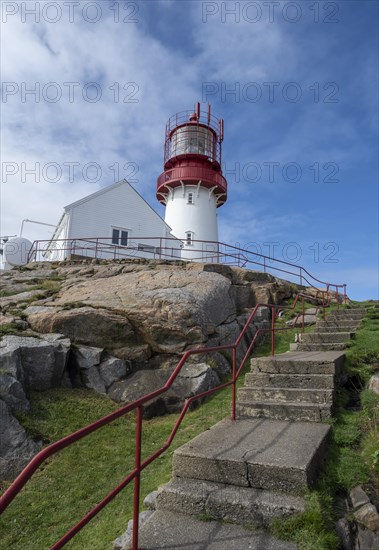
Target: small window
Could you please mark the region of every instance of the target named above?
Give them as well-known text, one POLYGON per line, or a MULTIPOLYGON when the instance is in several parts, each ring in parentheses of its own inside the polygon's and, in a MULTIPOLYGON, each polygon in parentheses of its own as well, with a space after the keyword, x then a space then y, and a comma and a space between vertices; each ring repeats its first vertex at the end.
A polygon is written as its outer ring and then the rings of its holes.
POLYGON ((112 244, 116 245, 127 246, 128 244, 128 231, 120 229, 117 229, 113 228, 112 231, 112 244))
POLYGON ((187 245, 191 245, 193 244, 192 240, 193 242, 192 232, 187 232, 186 235, 186 243, 187 245))
POLYGON ((112 232, 112 244, 118 245, 119 243, 119 230, 115 229, 113 229, 112 232))
POLYGON ((126 231, 121 231, 121 246, 127 246, 128 242, 128 232, 126 231))
POLYGON ((188 204, 194 204, 193 199, 193 193, 191 192, 189 193, 188 194, 188 204))

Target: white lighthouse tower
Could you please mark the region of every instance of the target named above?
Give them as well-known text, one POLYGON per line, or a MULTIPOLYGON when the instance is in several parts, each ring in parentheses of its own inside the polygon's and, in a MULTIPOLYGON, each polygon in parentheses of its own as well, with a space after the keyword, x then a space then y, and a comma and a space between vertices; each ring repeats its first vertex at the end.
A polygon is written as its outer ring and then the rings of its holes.
POLYGON ((172 234, 183 242, 182 259, 200 261, 218 261, 218 237, 217 208, 227 201, 227 183, 222 174, 221 165, 221 146, 223 139, 223 120, 212 117, 209 104, 207 111, 200 111, 200 103, 197 103, 195 111, 183 111, 170 118, 166 126, 166 132, 164 158, 164 171, 159 177, 157 183, 157 199, 166 206, 165 221, 172 229, 172 234))

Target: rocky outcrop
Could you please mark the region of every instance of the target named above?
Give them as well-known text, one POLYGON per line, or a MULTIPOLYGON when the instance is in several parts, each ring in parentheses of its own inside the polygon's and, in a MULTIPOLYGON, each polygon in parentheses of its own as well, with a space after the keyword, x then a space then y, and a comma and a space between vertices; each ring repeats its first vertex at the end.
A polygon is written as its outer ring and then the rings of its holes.
POLYGON ((216 327, 236 315, 236 307, 229 294, 230 283, 225 277, 212 273, 189 271, 154 270, 150 271, 115 275, 110 282, 107 278, 91 279, 75 286, 65 285, 55 303, 59 307, 70 307, 74 303, 83 305, 67 310, 52 310, 33 314, 28 319, 32 328, 39 332, 59 331, 67 335, 75 342, 83 344, 98 345, 110 349, 124 348, 126 344, 148 344, 154 353, 179 353, 189 345, 206 342, 210 334, 214 333, 216 327))
MULTIPOLYGON (((169 390, 160 396, 148 402, 144 409, 144 416, 147 418, 181 410, 185 398, 191 397, 211 389, 219 384, 220 380, 217 374, 208 364, 204 363, 196 364, 191 363, 184 365, 180 373, 169 390)), ((149 370, 142 370, 135 373, 129 378, 115 383, 110 387, 108 395, 115 401, 120 403, 131 402, 165 385, 173 370, 173 367, 165 369, 149 370)), ((201 401, 197 399, 197 404, 201 401)))
POLYGON ((369 550, 379 548, 379 515, 375 506, 370 500, 368 495, 361 485, 359 485, 351 490, 349 494, 347 514, 336 523, 336 531, 340 540, 340 545, 343 550, 369 550))
POLYGON ((26 337, 11 335, 4 336, 0 343, 0 356, 1 374, 5 374, 19 381, 27 392, 32 391, 42 391, 54 387, 59 387, 63 379, 71 343, 67 338, 60 334, 47 334, 40 338, 26 337))
MULTIPOLYGON (((100 264, 31 264, 25 268, 1 273, 1 281, 5 296, 0 299, 1 312, 5 320, 2 324, 3 330, 11 329, 17 334, 5 335, 0 342, 0 394, 9 427, 4 439, 9 443, 2 450, 3 466, 8 460, 10 469, 14 474, 25 462, 13 460, 20 451, 25 458, 36 450, 36 444, 28 438, 14 416, 29 412, 29 395, 31 391, 41 391, 60 386, 83 386, 110 397, 119 403, 130 402, 165 385, 184 351, 189 349, 234 344, 245 323, 252 308, 258 303, 276 303, 291 296, 293 286, 268 274, 215 264, 199 264, 179 262, 133 260, 100 264)), ((181 409, 185 399, 213 388, 231 371, 231 353, 225 352, 191 356, 170 389, 147 405, 144 415, 151 416, 181 409)), ((270 318, 270 309, 262 307, 241 342, 236 359, 242 361, 252 337, 260 327, 266 326, 270 318)))
POLYGON ((28 437, 25 431, 17 420, 11 413, 6 403, 0 399, 0 416, 1 420, 0 425, 0 479, 5 480, 11 480, 26 466, 29 461, 40 449, 39 445, 28 437))
POLYGON ((127 377, 132 371, 131 362, 110 356, 102 348, 85 346, 75 347, 72 350, 72 355, 70 365, 70 373, 72 381, 75 386, 83 386, 105 395, 112 384, 127 377))
MULTIPOLYGON (((62 279, 60 292, 52 296, 30 303, 30 298, 23 310, 23 315, 30 328, 39 333, 61 333, 79 345, 98 346, 106 349, 119 358, 132 360, 137 357, 143 361, 158 353, 178 353, 195 345, 206 343, 217 331, 220 326, 232 323, 245 311, 259 302, 278 302, 291 296, 292 288, 287 282, 277 279, 271 275, 217 264, 198 264, 179 262, 151 262, 134 260, 117 264, 74 266, 59 265, 55 271, 55 278, 62 279)), ((9 314, 18 302, 16 294, 0 300, 3 312, 9 314)), ((29 272, 31 281, 38 281, 45 268, 51 278, 51 269, 46 269, 45 264, 36 264, 36 268, 29 272)), ((24 271, 16 280, 26 281, 28 272, 24 271)), ((19 294, 23 306, 24 294, 19 294)), ((7 284, 11 282, 7 274, 7 284)))
POLYGON ((0 342, 0 416, 1 420, 0 437, 0 479, 10 480, 17 475, 39 449, 40 445, 28 437, 26 433, 14 415, 27 414, 30 409, 30 403, 28 398, 30 391, 41 391, 69 384, 66 368, 71 342, 61 334, 47 334, 43 338, 6 335, 0 342))

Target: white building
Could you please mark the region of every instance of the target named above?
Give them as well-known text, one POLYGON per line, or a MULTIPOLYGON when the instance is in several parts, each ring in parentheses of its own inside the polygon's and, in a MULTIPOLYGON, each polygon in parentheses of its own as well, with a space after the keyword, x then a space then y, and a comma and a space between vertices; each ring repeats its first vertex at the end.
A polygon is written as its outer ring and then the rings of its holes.
POLYGON ((171 229, 134 188, 127 181, 123 180, 98 191, 66 206, 52 238, 44 247, 40 246, 34 257, 38 258, 42 247, 44 260, 58 261, 75 256, 92 258, 111 259, 130 258, 134 257, 171 259, 180 258, 182 243, 171 234, 171 229))

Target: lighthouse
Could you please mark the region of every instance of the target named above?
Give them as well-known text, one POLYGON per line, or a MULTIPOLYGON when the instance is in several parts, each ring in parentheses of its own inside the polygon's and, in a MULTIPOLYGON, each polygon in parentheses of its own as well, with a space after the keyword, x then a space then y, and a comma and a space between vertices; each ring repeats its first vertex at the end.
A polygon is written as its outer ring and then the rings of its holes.
POLYGON ((181 257, 185 260, 218 262, 218 234, 217 209, 227 201, 227 183, 222 174, 221 164, 224 124, 222 119, 218 119, 212 115, 210 105, 204 112, 198 102, 194 110, 179 112, 168 120, 166 127, 164 155, 164 172, 158 177, 156 195, 159 202, 165 205, 165 222, 171 227, 173 235, 183 242, 181 257))

